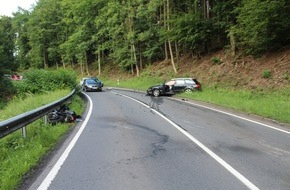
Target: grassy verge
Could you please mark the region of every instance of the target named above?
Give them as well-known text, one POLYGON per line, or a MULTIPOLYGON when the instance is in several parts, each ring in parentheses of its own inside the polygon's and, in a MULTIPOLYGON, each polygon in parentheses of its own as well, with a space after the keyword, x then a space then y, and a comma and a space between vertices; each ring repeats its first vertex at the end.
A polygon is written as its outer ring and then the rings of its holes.
POLYGON ((150 86, 158 84, 161 84, 165 81, 161 79, 156 77, 152 77, 150 78, 134 78, 127 80, 118 80, 120 81, 114 80, 105 80, 104 82, 105 86, 115 87, 126 88, 134 89, 139 90, 145 90, 150 86))
POLYGON ((37 108, 45 105, 61 98, 69 94, 71 91, 67 89, 68 90, 59 90, 54 92, 50 92, 44 93, 41 95, 39 95, 27 94, 27 98, 23 99, 24 98, 16 98, 11 101, 5 106, 3 110, 0 110, 0 121, 7 119, 20 114, 37 108))
MULTIPOLYGON (((54 126, 48 125, 50 124, 45 125, 42 119, 40 119, 27 126, 27 138, 23 139, 20 131, 17 131, 1 139, 0 140, 0 190, 12 190, 16 188, 21 182, 23 176, 32 168, 37 165, 40 159, 46 154, 48 150, 52 149, 61 138, 68 130, 74 126, 74 124, 58 124, 54 126)), ((30 110, 40 106, 40 104, 45 104, 56 100, 70 93, 70 91, 59 91, 50 93, 48 97, 45 95, 37 95, 33 97, 23 100, 26 109, 30 110)), ((72 101, 69 107, 73 110, 78 114, 81 114, 85 109, 83 101, 78 95, 74 95, 72 101)), ((13 106, 12 102, 7 108, 7 110, 18 110, 19 104, 13 106)), ((0 112, 5 113, 6 109, 0 112)), ((8 113, 11 111, 7 111, 8 113)))
POLYGON ((204 88, 202 92, 196 92, 187 94, 185 93, 181 94, 182 97, 185 97, 190 99, 194 99, 230 108, 240 111, 261 116, 267 118, 275 120, 279 122, 286 123, 290 123, 290 88, 285 89, 277 91, 270 92, 270 91, 265 92, 248 90, 244 90, 222 89, 208 88, 204 88))
MULTIPOLYGON (((290 88, 287 88, 278 90, 266 91, 267 90, 262 91, 256 90, 258 91, 243 89, 234 89, 218 87, 211 87, 203 86, 203 90, 201 92, 185 93, 177 95, 189 99, 193 99, 215 104, 234 109, 240 111, 257 115, 267 118, 275 120, 281 122, 290 124, 290 88)), ((163 82, 163 80, 159 78, 137 78, 129 80, 123 81, 116 82, 118 81, 104 81, 107 86, 123 87, 130 88, 138 90, 146 90, 150 86, 155 84, 159 84, 163 82)))

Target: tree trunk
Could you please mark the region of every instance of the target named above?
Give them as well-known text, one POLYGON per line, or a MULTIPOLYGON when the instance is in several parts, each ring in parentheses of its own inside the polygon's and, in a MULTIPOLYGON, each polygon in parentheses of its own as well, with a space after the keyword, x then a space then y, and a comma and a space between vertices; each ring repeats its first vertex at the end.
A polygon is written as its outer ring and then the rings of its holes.
POLYGON ((45 50, 43 52, 43 59, 44 69, 48 68, 47 59, 47 54, 45 50))
MULTIPOLYGON (((134 65, 133 67, 134 63, 131 62, 130 64, 131 68, 131 72, 133 76, 134 74, 134 65)), ((134 60, 133 53, 133 47, 131 44, 131 60, 134 60)))
POLYGON ((175 41, 175 49, 176 55, 176 59, 179 60, 179 49, 177 41, 175 41))
POLYGON ((211 18, 210 17, 209 11, 210 9, 209 5, 210 7, 209 0, 206 0, 206 8, 207 12, 206 10, 207 15, 207 19, 211 18))
POLYGON ((235 40, 234 33, 232 28, 231 27, 229 32, 230 42, 231 52, 231 56, 233 56, 234 57, 236 53, 235 50, 236 52, 235 40))
POLYGON ((139 54, 139 58, 140 70, 144 69, 143 68, 143 63, 141 51, 142 51, 140 47, 139 49, 140 53, 139 54))
POLYGON ((136 52, 134 42, 135 31, 134 30, 134 10, 131 4, 131 1, 129 0, 129 5, 128 3, 129 9, 127 14, 128 18, 128 30, 131 34, 132 32, 133 37, 132 37, 126 40, 129 40, 131 48, 131 67, 132 75, 134 75, 134 65, 136 68, 137 76, 139 75, 139 71, 137 63, 136 54, 136 52))
POLYGON ((89 76, 90 75, 88 66, 87 55, 85 51, 84 53, 85 57, 85 61, 84 65, 86 70, 87 75, 89 76))
MULTIPOLYGON (((170 54, 170 58, 171 62, 174 72, 175 73, 177 73, 177 70, 175 66, 174 57, 171 45, 170 37, 168 37, 168 45, 170 54)), ((170 4, 169 0, 167 0, 167 29, 169 32, 170 28, 169 24, 170 14, 170 9, 169 2, 170 4)))
POLYGON ((83 64, 84 63, 80 62, 80 67, 82 76, 84 76, 84 71, 83 64))
POLYGON ((99 49, 97 54, 98 60, 98 74, 100 77, 101 73, 101 52, 99 49))
MULTIPOLYGON (((163 20, 164 28, 166 29, 167 28, 166 15, 166 2, 168 1, 164 0, 163 13, 163 20)), ((168 48, 166 40, 164 43, 165 60, 167 61, 169 56, 168 55, 168 48)), ((163 11, 160 11, 160 15, 161 13, 163 11)))
POLYGON ((171 41, 169 40, 168 39, 168 43, 170 55, 171 59, 170 58, 172 66, 175 74, 176 72, 177 74, 177 71, 174 60, 174 57, 171 45, 171 41))
POLYGON ((198 0, 195 0, 194 3, 194 14, 197 14, 198 12, 198 0))
POLYGON ((134 65, 135 63, 137 77, 139 77, 139 67, 137 63, 137 59, 135 46, 136 45, 132 44, 133 51, 134 61, 134 65))
POLYGON ((63 54, 61 57, 62 61, 62 65, 64 69, 66 68, 64 59, 63 54))

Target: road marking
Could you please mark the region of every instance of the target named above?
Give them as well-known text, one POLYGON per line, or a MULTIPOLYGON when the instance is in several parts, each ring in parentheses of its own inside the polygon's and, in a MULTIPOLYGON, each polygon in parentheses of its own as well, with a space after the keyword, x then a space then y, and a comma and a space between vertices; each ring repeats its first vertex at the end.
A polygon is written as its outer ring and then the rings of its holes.
POLYGON ((183 134, 187 137, 198 146, 202 149, 215 160, 232 174, 246 186, 250 189, 253 190, 258 190, 260 189, 256 186, 245 177, 236 170, 221 158, 203 144, 198 140, 191 135, 168 118, 158 111, 152 108, 146 104, 138 100, 128 96, 119 93, 111 92, 117 95, 119 95, 132 100, 150 109, 160 116, 161 117, 168 122, 183 134))
POLYGON ((91 98, 87 95, 83 93, 88 98, 90 105, 88 113, 86 119, 85 119, 77 133, 72 140, 61 156, 51 170, 44 180, 38 188, 38 190, 47 190, 49 187, 52 181, 53 181, 61 167, 65 161, 69 154, 72 149, 83 131, 92 113, 93 105, 91 98))
POLYGON ((274 127, 270 125, 268 125, 264 123, 259 122, 243 117, 233 114, 226 112, 216 109, 206 106, 190 102, 186 102, 189 104, 200 107, 208 109, 214 111, 227 115, 241 119, 247 121, 260 125, 261 125, 268 128, 282 132, 288 134, 290 134, 290 131, 288 131, 274 127))

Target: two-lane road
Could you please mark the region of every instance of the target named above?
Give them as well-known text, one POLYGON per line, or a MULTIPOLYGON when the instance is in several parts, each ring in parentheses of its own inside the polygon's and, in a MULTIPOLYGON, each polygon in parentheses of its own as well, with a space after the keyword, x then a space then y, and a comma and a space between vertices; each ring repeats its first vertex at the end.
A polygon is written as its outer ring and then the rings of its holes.
POLYGON ((228 190, 237 189, 281 189, 290 190, 290 134, 289 129, 260 122, 241 116, 208 107, 187 102, 180 101, 165 97, 151 97, 137 92, 123 91, 112 89, 97 93, 86 93, 89 101, 86 119, 77 126, 78 130, 63 146, 35 182, 31 185, 29 189, 48 189, 52 190, 79 189, 93 190, 98 189, 114 190, 119 189, 141 189, 159 190, 202 189, 228 190))

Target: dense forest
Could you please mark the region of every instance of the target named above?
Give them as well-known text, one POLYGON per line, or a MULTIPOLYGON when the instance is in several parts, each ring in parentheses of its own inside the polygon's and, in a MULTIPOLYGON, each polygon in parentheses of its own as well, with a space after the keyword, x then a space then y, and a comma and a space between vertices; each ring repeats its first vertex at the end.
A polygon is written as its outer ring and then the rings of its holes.
POLYGON ((126 70, 134 75, 138 76, 142 69, 153 62, 166 59, 170 60, 173 72, 177 72, 176 63, 181 55, 190 54, 197 58, 203 54, 221 49, 228 49, 234 57, 237 50, 245 54, 258 55, 264 52, 274 51, 290 43, 290 5, 288 0, 80 0, 38 0, 31 10, 25 10, 19 7, 18 11, 13 13, 13 17, 0 16, 0 74, 21 70, 25 70, 33 68, 66 68, 73 65, 77 65, 83 75, 90 74, 88 69, 91 64, 97 64, 98 74, 102 73, 102 67, 107 64, 126 70))

